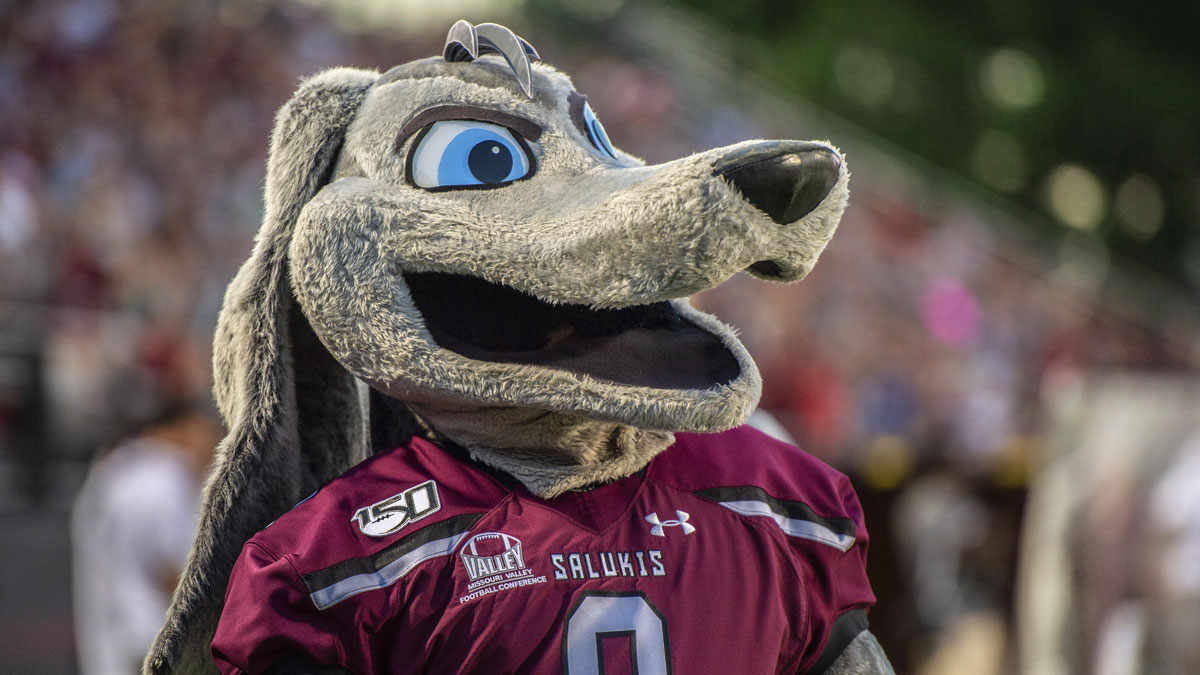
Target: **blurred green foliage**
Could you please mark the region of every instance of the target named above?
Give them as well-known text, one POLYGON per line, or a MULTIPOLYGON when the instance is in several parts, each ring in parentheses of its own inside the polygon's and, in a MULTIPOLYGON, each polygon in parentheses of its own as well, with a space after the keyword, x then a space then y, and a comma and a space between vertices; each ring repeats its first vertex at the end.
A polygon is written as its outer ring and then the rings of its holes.
MULTIPOLYGON (((1061 162, 1078 163, 1093 172, 1105 187, 1109 205, 1094 233, 1111 247, 1180 280, 1188 278, 1188 256, 1200 253, 1200 70, 1200 3, 1132 3, 1115 1, 1045 3, 1004 0, 965 3, 943 0, 761 1, 732 3, 721 0, 676 0, 700 12, 737 37, 745 66, 934 162, 966 177, 977 178, 976 150, 987 130, 998 130, 1017 141, 1024 156, 1024 177, 1014 177, 1010 198, 1054 218, 1042 181, 1061 162), (1043 95, 1028 107, 1007 107, 989 99, 983 72, 992 56, 1000 49, 1013 49, 1032 57, 1043 81, 1043 95), (1150 238, 1121 226, 1112 201, 1123 182, 1136 172, 1150 178, 1161 189, 1163 208, 1161 228, 1150 238), (838 78, 854 74, 854 55, 882 56, 893 80, 886 95, 858 96, 838 78)), ((871 78, 869 59, 856 73, 871 78)))

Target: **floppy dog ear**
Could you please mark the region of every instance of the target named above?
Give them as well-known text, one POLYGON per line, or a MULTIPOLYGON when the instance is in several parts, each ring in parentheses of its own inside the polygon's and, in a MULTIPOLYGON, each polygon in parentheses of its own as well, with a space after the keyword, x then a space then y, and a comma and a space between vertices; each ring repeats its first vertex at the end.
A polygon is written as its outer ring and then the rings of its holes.
POLYGON ((230 571, 245 541, 323 483, 365 457, 364 420, 357 383, 322 346, 293 299, 290 282, 288 248, 300 210, 331 177, 345 132, 378 74, 358 69, 333 69, 306 80, 276 116, 268 161, 264 220, 251 255, 229 287, 220 314, 214 348, 215 394, 229 432, 218 448, 214 468, 207 483, 195 542, 163 628, 146 658, 146 673, 216 673, 208 648, 219 618, 230 571))

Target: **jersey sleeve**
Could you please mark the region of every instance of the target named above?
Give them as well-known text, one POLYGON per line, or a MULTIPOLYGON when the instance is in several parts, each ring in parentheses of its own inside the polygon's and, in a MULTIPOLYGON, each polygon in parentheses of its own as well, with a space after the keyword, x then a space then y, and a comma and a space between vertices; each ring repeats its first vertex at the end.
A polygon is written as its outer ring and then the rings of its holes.
POLYGON ((840 505, 834 514, 820 514, 808 508, 807 513, 794 513, 799 517, 795 526, 800 535, 788 537, 794 554, 799 558, 807 607, 808 645, 799 659, 797 673, 823 674, 852 641, 867 628, 867 609, 876 602, 867 577, 866 563, 868 539, 861 506, 848 479, 839 475, 835 485, 840 505))
POLYGON ((285 557, 278 557, 253 540, 247 543, 232 572, 223 610, 211 648, 212 655, 221 672, 227 675, 266 673, 282 656, 293 655, 315 664, 339 664, 344 662, 332 620, 318 611, 309 597, 302 579, 285 557))

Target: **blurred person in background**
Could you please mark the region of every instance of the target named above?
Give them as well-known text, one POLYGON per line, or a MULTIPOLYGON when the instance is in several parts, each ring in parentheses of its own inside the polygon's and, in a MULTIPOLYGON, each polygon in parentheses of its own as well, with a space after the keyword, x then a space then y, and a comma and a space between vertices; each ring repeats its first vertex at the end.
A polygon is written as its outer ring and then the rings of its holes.
POLYGON ((1194 675, 1200 668, 1200 556, 1200 438, 1195 433, 1188 441, 1153 444, 1144 449, 1138 463, 1154 468, 1135 470, 1111 469, 1096 476, 1073 521, 1075 534, 1068 542, 1073 578, 1079 586, 1071 623, 1085 648, 1076 658, 1084 666, 1077 670, 1095 675, 1194 675))
POLYGON ((139 672, 145 653, 164 620, 165 612, 191 545, 197 518, 201 485, 220 435, 219 426, 208 405, 190 397, 169 402, 141 432, 119 443, 114 449, 100 456, 91 468, 72 510, 71 525, 75 629, 80 672, 86 675, 127 675, 139 672))
MULTIPOLYGON (((1173 674, 1200 673, 1200 603, 1200 432, 1188 439, 1150 491, 1148 502, 1150 540, 1148 551, 1146 599, 1140 613, 1146 619, 1139 656, 1144 663, 1143 670, 1099 671, 1101 675, 1137 675, 1141 673, 1162 673, 1173 674)), ((1115 624, 1119 627, 1120 607, 1112 612, 1115 624)))

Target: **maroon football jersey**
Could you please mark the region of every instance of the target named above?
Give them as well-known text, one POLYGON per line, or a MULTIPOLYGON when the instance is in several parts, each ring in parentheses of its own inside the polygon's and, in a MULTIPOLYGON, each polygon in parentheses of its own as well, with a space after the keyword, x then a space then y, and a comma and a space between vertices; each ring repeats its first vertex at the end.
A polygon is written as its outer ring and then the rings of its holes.
POLYGON ((847 478, 809 455, 744 426, 718 435, 682 434, 641 473, 612 483, 543 501, 504 476, 424 439, 369 459, 321 489, 248 542, 232 574, 212 652, 223 673, 260 673, 284 654, 295 653, 316 664, 339 664, 356 673, 529 673, 752 674, 822 671, 866 624, 865 609, 875 601, 865 574, 867 539, 860 507, 847 478))

